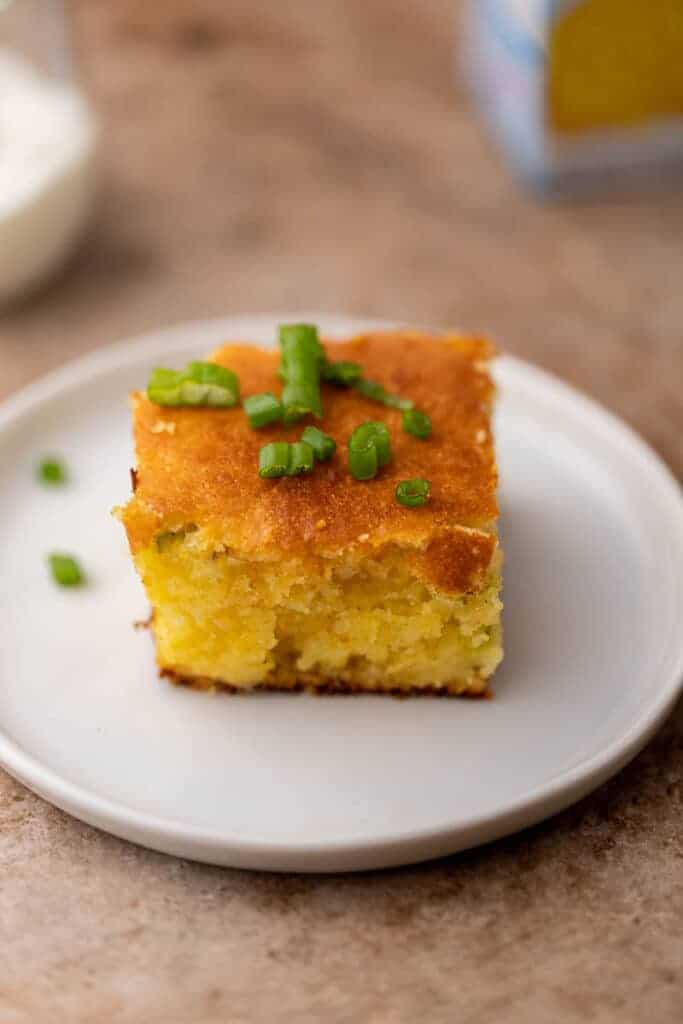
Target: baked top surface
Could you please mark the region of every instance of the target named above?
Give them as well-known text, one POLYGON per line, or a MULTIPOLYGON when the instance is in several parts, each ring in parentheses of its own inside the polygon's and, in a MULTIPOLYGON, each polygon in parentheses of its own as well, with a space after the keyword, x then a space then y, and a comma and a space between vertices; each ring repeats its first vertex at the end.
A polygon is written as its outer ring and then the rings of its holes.
MULTIPOLYGON (((260 446, 275 439, 297 440, 308 418, 289 428, 277 424, 257 431, 250 427, 242 409, 163 408, 151 403, 141 391, 132 396, 137 464, 136 492, 122 514, 133 552, 148 546, 156 534, 192 523, 245 554, 285 551, 333 556, 360 543, 378 547, 390 542, 416 548, 433 541, 436 548, 455 527, 490 527, 497 515, 495 458, 489 425, 494 387, 485 365, 492 347, 483 340, 399 331, 366 334, 345 342, 325 343, 329 359, 361 362, 365 376, 382 384, 387 390, 410 398, 432 417, 433 434, 423 442, 402 431, 400 412, 368 400, 354 391, 323 384, 324 419, 319 424, 339 445, 333 458, 305 476, 263 481, 257 473, 260 446), (391 434, 392 460, 374 480, 360 483, 349 474, 346 443, 356 425, 370 419, 386 421, 391 434), (394 491, 398 481, 419 476, 431 480, 431 498, 423 508, 407 509, 395 502, 394 491)), ((242 397, 268 390, 279 394, 282 387, 276 375, 280 353, 242 344, 228 344, 209 357, 239 374, 242 397)), ((459 530, 458 556, 488 564, 496 541, 459 530)), ((453 551, 433 554, 436 559, 452 557, 453 551)))

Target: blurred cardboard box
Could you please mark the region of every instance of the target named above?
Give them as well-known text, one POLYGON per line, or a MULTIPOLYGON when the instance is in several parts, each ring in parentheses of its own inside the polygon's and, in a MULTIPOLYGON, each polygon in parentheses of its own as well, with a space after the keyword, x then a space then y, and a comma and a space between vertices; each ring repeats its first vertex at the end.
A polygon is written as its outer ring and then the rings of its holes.
POLYGON ((469 0, 465 25, 465 57, 467 73, 486 116, 517 169, 534 184, 549 189, 600 181, 617 171, 629 174, 660 168, 683 168, 683 0, 469 0))

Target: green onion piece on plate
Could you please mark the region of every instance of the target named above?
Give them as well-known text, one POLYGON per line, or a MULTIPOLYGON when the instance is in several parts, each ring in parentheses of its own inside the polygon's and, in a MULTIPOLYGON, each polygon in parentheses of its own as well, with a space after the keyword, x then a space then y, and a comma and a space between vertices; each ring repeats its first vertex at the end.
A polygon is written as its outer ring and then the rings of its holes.
POLYGON ((288 475, 290 456, 290 446, 288 442, 272 442, 261 447, 259 454, 259 475, 263 478, 270 478, 288 475))
POLYGON ((281 354, 280 373, 284 383, 281 400, 283 406, 285 423, 292 423, 310 413, 321 419, 323 414, 320 390, 320 374, 324 353, 318 337, 317 327, 305 324, 293 324, 279 327, 279 339, 281 354))
POLYGON ((381 422, 368 421, 356 428, 348 441, 349 465, 351 472, 355 479, 366 480, 373 478, 381 467, 387 464, 391 456, 390 437, 389 432, 385 424, 381 422))
POLYGON ((333 438, 318 428, 312 425, 306 427, 303 432, 301 437, 301 441, 307 443, 312 449, 316 459, 321 462, 329 459, 334 453, 336 449, 336 443, 333 438))
POLYGON ((288 475, 292 476, 310 472, 314 469, 314 451, 310 444, 303 441, 295 442, 290 445, 288 475))
POLYGON ((283 415, 282 403, 271 392, 265 392, 247 397, 243 401, 243 407, 251 428, 258 429, 281 420, 283 415))
POLYGON ((53 553, 48 556, 48 563, 54 581, 61 586, 68 587, 78 586, 84 582, 84 575, 76 559, 72 556, 61 553, 53 553))
POLYGON ((37 469, 37 473, 39 480, 43 483, 50 485, 60 485, 66 483, 68 475, 65 464, 55 457, 46 457, 39 462, 37 469))
POLYGON ((360 381, 362 376, 362 367, 357 363, 349 361, 336 361, 336 362, 324 361, 322 368, 322 376, 324 380, 345 387, 349 387, 360 381))
POLYGON ((232 407, 239 402, 239 382, 237 377, 231 370, 213 363, 195 361, 188 364, 184 370, 176 371, 165 368, 156 368, 151 374, 147 389, 148 398, 156 404, 164 406, 187 406, 232 407))
POLYGON ((397 485, 395 493, 396 499, 398 503, 406 507, 412 508, 424 505, 429 498, 430 490, 430 485, 427 480, 420 478, 402 481, 397 485))
POLYGON ((408 409, 403 412, 402 422, 404 431, 414 436, 419 439, 426 439, 430 437, 432 430, 431 418, 425 413, 416 409, 408 409))

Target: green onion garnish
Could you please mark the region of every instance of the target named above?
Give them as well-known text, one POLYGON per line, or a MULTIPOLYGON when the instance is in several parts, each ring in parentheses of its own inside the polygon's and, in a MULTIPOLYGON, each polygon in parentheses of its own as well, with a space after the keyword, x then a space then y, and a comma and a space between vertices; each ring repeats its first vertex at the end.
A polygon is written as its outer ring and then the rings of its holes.
POLYGON ((156 368, 151 374, 147 389, 148 398, 156 404, 164 406, 191 406, 232 407, 239 402, 239 382, 237 376, 228 369, 213 363, 194 361, 188 364, 184 370, 176 371, 165 368, 156 368))
POLYGON ((54 457, 47 457, 41 460, 37 468, 37 473, 39 480, 43 483, 50 485, 60 485, 66 482, 68 476, 66 466, 58 459, 54 457))
POLYGON ((48 556, 48 563, 53 578, 60 586, 71 587, 80 585, 84 580, 84 575, 76 559, 72 556, 60 553, 53 553, 48 556))
POLYGON ((312 447, 304 441, 292 443, 284 442, 272 442, 262 447, 259 453, 259 475, 263 478, 269 478, 298 475, 312 471, 314 464, 314 456, 312 447))
POLYGON ((166 368, 158 367, 152 371, 149 379, 147 389, 147 395, 149 399, 157 404, 170 404, 169 398, 178 397, 180 382, 182 376, 181 372, 166 368))
POLYGON ((421 478, 401 481, 396 487, 395 496, 398 503, 406 507, 417 507, 425 504, 429 497, 430 491, 430 485, 428 481, 421 478))
POLYGON ((414 405, 412 400, 396 395, 388 393, 385 393, 383 400, 383 405, 405 411, 412 409, 414 405))
POLYGON ((362 367, 358 363, 347 361, 340 361, 334 362, 324 361, 322 368, 322 375, 323 379, 330 382, 344 387, 348 387, 360 381, 362 376, 362 367))
POLYGON ((377 449, 373 443, 362 449, 352 449, 349 442, 349 465, 352 476, 359 481, 363 481, 371 479, 376 476, 378 469, 377 449))
POLYGON ((377 450, 378 464, 380 468, 384 466, 389 462, 391 455, 390 437, 388 428, 383 422, 375 421, 367 421, 359 426, 354 432, 351 439, 352 447, 364 446, 370 441, 374 444, 377 450))
POLYGON ((364 397, 372 401, 376 401, 388 407, 404 410, 410 409, 414 406, 412 401, 390 393, 380 384, 374 381, 366 379, 360 379, 354 385, 355 389, 364 397))
POLYGON ((314 449, 304 440, 290 444, 288 475, 297 475, 304 473, 311 472, 314 465, 314 449))
POLYGON ((378 383, 367 379, 361 379, 356 384, 356 390, 364 397, 377 402, 383 402, 386 395, 384 387, 378 383))
POLYGON ((251 427, 257 429, 281 420, 283 415, 283 408, 281 403, 270 391, 246 397, 243 401, 243 407, 251 427))
POLYGON ((310 413, 321 419, 323 413, 320 392, 320 374, 324 353, 318 337, 318 332, 315 326, 304 324, 282 325, 279 330, 279 340, 281 352, 280 372, 284 383, 281 399, 284 411, 284 419, 286 423, 291 423, 310 413))
POLYGON ((290 446, 288 442, 272 442, 260 448, 259 457, 259 475, 264 478, 278 477, 287 475, 289 464, 289 452, 290 446))
POLYGON ((336 449, 336 443, 334 439, 318 428, 312 425, 306 427, 303 432, 301 437, 301 441, 306 442, 312 449, 316 459, 321 462, 329 459, 334 453, 336 449))
POLYGON ((414 436, 419 439, 427 439, 431 434, 432 426, 430 417, 425 413, 416 409, 408 409, 403 412, 402 422, 404 431, 414 436))
POLYGON ((381 467, 387 464, 391 455, 389 431, 384 423, 368 421, 356 428, 348 441, 349 465, 352 475, 359 480, 367 480, 373 478, 381 467))

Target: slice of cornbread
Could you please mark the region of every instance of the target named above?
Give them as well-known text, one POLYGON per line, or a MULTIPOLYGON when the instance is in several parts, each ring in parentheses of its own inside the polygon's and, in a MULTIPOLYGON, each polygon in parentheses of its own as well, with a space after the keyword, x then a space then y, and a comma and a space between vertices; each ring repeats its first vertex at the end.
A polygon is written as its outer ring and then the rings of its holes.
MULTIPOLYGON (((412 400, 432 417, 433 436, 425 442, 402 431, 401 412, 370 401, 354 391, 323 385, 324 430, 337 441, 337 454, 306 476, 261 479, 257 472, 259 448, 270 440, 298 440, 303 425, 251 429, 242 409, 161 408, 139 392, 132 396, 138 466, 133 498, 119 513, 150 602, 158 665, 165 676, 202 686, 359 691, 482 693, 502 656, 500 618, 501 560, 497 537, 496 469, 490 424, 494 388, 486 366, 492 347, 480 339, 401 332, 367 334, 325 346, 329 359, 360 362, 365 376, 412 400), (391 433, 392 459, 374 480, 360 483, 348 471, 347 442, 356 425, 368 419, 385 421, 391 433), (431 481, 431 498, 423 507, 406 509, 394 499, 397 482, 419 476, 431 481)), ((209 357, 239 374, 243 397, 267 390, 278 392, 278 353, 231 343, 209 357)))

